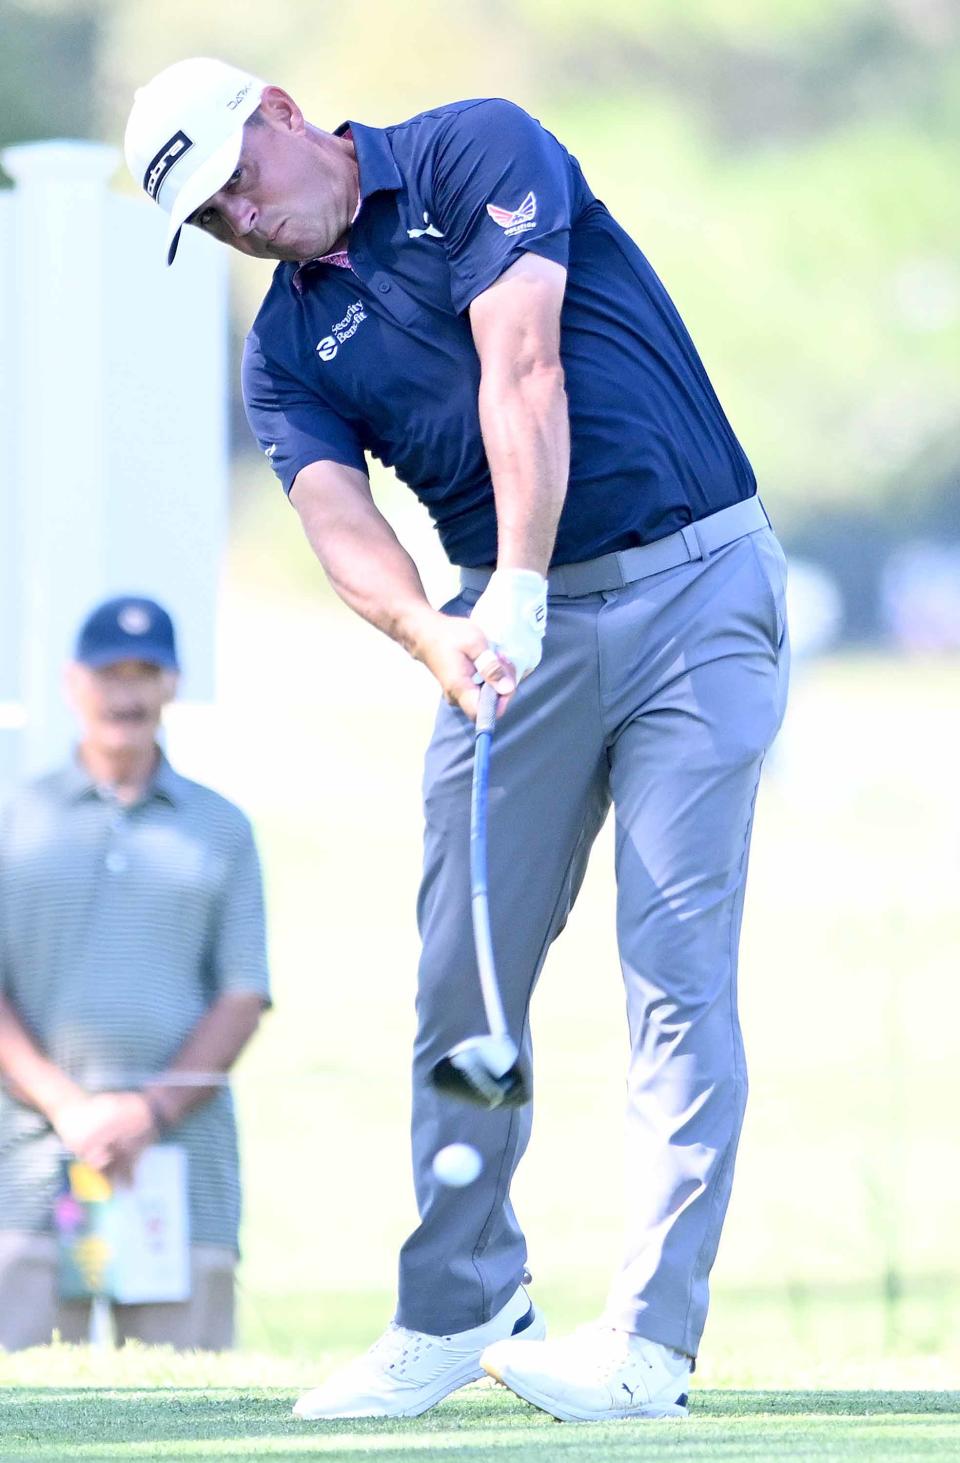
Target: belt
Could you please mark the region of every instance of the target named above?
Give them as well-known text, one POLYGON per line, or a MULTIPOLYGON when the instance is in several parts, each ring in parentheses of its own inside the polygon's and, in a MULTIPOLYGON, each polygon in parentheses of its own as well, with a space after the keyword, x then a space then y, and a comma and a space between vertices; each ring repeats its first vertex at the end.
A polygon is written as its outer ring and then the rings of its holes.
MULTIPOLYGON (((721 548, 740 538, 769 527, 770 523, 759 497, 754 495, 686 526, 678 531, 652 543, 610 553, 589 560, 552 567, 548 571, 548 592, 550 596, 571 597, 621 588, 640 579, 652 576, 687 563, 705 559, 721 548)), ((491 577, 492 569, 463 567, 460 571, 461 588, 471 590, 483 590, 491 577)))

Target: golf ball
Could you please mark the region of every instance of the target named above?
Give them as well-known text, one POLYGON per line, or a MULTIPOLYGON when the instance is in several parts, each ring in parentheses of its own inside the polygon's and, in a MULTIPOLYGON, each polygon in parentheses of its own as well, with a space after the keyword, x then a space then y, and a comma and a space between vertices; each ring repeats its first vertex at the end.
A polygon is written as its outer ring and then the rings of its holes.
POLYGON ((453 1143, 439 1150, 433 1160, 433 1170, 436 1177, 440 1182, 448 1186, 461 1187, 467 1186, 476 1180, 482 1170, 482 1160, 477 1150, 469 1144, 461 1143, 453 1143))

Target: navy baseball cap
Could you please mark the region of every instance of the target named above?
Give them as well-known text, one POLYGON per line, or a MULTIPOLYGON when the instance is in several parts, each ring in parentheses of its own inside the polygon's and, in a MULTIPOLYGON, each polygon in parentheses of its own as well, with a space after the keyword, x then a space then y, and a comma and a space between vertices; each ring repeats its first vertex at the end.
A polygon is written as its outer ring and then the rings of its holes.
POLYGON ((170 616, 159 604, 147 598, 127 596, 105 601, 91 612, 79 631, 75 652, 76 661, 91 667, 101 667, 123 660, 139 660, 173 670, 179 669, 176 651, 174 629, 170 616))

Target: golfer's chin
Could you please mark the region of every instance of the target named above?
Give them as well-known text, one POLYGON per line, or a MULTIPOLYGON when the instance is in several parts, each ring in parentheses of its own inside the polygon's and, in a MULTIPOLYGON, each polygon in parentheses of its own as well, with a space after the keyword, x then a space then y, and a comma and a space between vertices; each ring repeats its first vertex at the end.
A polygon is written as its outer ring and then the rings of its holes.
POLYGON ((269 238, 251 234, 239 236, 219 235, 220 241, 247 257, 275 261, 299 261, 306 256, 286 239, 279 236, 269 238))
POLYGON ((236 251, 253 258, 275 261, 290 261, 301 256, 279 244, 265 240, 255 240, 247 239, 229 241, 231 245, 236 251))
POLYGON ((294 246, 276 241, 265 241, 255 247, 249 247, 240 251, 248 253, 254 257, 282 262, 300 263, 318 257, 321 251, 311 251, 309 245, 294 246))
POLYGON ((326 237, 311 236, 308 231, 301 233, 292 228, 289 221, 284 221, 270 237, 250 234, 225 239, 235 250, 251 257, 298 264, 319 258, 333 251, 335 245, 326 237))
POLYGON ((332 240, 326 232, 322 235, 312 233, 309 226, 301 231, 291 220, 285 220, 265 243, 271 257, 286 262, 304 263, 321 258, 336 251, 338 247, 346 248, 347 232, 341 232, 332 240))

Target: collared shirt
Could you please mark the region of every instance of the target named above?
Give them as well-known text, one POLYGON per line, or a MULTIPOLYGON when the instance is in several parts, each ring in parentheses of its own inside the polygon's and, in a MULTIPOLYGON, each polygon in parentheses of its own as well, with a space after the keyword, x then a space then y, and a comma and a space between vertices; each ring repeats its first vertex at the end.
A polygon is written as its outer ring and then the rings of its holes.
POLYGON ((646 258, 590 190, 574 157, 531 116, 507 101, 484 98, 445 106, 384 130, 350 122, 364 202, 348 236, 349 272, 323 263, 281 264, 247 340, 242 370, 248 420, 287 492, 303 467, 324 459, 365 471, 365 452, 392 466, 429 509, 451 561, 465 565, 491 564, 496 559, 496 516, 478 414, 479 363, 466 311, 526 250, 557 262, 569 272, 561 320, 561 349, 572 430, 569 487, 557 534, 554 563, 572 562, 659 538, 755 492, 755 476, 726 419, 680 317, 646 258))
MULTIPOLYGON (((0 989, 46 1054, 89 1092, 138 1088, 167 1066, 211 1004, 224 992, 252 992, 269 1001, 261 878, 251 827, 239 809, 209 789, 179 776, 163 757, 142 800, 123 806, 76 762, 21 789, 6 806, 0 825, 0 989)), ((236 1246, 240 1201, 236 1130, 231 1093, 224 1087, 167 1135, 188 1150, 192 1240, 236 1246)), ((43 1116, 0 1091, 0 1228, 42 1230, 49 1227, 59 1168, 60 1143, 43 1116)))

